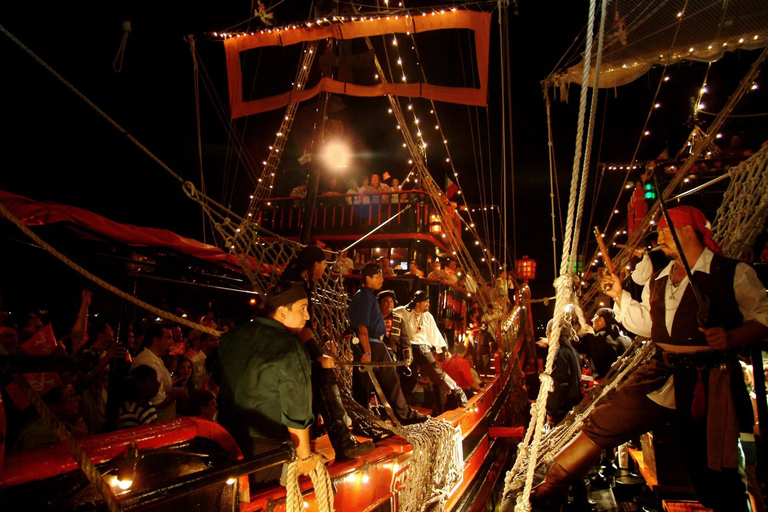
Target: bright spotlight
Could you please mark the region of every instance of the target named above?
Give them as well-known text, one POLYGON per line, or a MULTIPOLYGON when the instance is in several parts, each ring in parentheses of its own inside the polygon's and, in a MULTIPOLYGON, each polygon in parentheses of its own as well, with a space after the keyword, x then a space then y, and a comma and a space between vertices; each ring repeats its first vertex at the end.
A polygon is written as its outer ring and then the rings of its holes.
POLYGON ((330 169, 343 169, 348 167, 350 158, 350 152, 348 146, 342 142, 334 141, 326 144, 322 153, 322 160, 325 166, 330 169))

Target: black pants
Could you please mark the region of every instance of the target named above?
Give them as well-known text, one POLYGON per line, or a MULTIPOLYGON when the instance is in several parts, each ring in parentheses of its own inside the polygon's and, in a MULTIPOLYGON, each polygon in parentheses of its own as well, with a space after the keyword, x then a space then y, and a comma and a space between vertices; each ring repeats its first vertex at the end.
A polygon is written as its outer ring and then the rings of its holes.
MULTIPOLYGON (((415 413, 407 404, 402 391, 396 367, 378 367, 373 370, 381 388, 395 415, 400 420, 409 420, 415 413)), ((368 374, 355 367, 353 371, 353 399, 368 409, 370 399, 370 395, 373 390, 373 384, 368 374)), ((371 339, 370 343, 371 349, 371 362, 392 362, 392 358, 383 342, 371 339)), ((359 345, 354 345, 353 350, 355 357, 355 361, 360 361, 362 351, 359 345)))
MULTIPOLYGON (((413 361, 413 365, 418 367, 421 373, 430 379, 433 384, 435 394, 439 404, 444 405, 446 397, 456 385, 449 379, 435 359, 429 346, 418 344, 412 344, 413 361)), ((418 379, 414 378, 402 383, 403 389, 403 393, 406 397, 410 397, 418 379)))

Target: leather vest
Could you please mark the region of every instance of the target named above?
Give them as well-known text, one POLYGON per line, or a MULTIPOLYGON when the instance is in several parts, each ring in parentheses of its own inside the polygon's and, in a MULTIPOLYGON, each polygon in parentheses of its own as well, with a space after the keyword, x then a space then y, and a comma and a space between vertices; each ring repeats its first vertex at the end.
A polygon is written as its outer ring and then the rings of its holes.
MULTIPOLYGON (((698 306, 691 285, 687 286, 675 313, 671 336, 666 327, 666 293, 668 276, 657 279, 659 272, 656 272, 650 282, 650 308, 652 324, 652 339, 657 342, 675 345, 696 346, 708 346, 704 334, 698 330, 697 316, 698 306)), ((708 297, 710 302, 708 327, 721 327, 728 331, 742 325, 743 319, 734 295, 733 284, 737 261, 715 254, 712 260, 709 274, 698 271, 693 274, 693 280, 703 297, 708 297)))

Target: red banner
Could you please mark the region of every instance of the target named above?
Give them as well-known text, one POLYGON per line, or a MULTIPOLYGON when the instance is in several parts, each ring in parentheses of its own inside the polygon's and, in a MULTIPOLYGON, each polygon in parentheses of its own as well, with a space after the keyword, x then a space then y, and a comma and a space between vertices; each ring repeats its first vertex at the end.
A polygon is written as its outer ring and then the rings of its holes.
POLYGON ((309 99, 321 92, 363 97, 376 97, 388 95, 423 98, 466 105, 487 106, 488 65, 489 57, 490 13, 465 10, 445 10, 413 16, 408 15, 373 17, 346 17, 278 28, 263 30, 257 33, 239 35, 224 40, 228 74, 231 115, 233 119, 272 110, 309 99), (475 59, 479 80, 479 88, 437 86, 424 83, 394 83, 384 82, 374 85, 364 86, 324 77, 314 86, 307 89, 294 89, 281 94, 248 101, 243 100, 243 83, 240 53, 252 49, 271 46, 287 46, 304 42, 331 38, 342 40, 399 33, 420 33, 442 29, 468 29, 474 31, 475 45, 475 59))
MULTIPOLYGON (((30 355, 48 355, 54 352, 58 346, 50 323, 20 346, 20 348, 30 355)), ((24 376, 38 395, 43 395, 53 389, 62 385, 61 381, 58 374, 54 372, 46 372, 44 373, 32 373, 24 374, 24 376)), ((16 406, 19 410, 24 410, 30 405, 20 387, 16 383, 12 383, 6 387, 6 391, 13 401, 16 406)))

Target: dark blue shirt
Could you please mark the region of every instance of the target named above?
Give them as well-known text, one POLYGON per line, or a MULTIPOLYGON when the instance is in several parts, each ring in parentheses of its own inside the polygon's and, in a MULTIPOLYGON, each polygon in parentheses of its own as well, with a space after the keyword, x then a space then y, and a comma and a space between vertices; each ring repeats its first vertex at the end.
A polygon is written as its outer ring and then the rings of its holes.
POLYGON ((367 327, 369 338, 379 340, 386 334, 386 326, 373 290, 366 285, 356 292, 349 306, 349 315, 351 327, 356 335, 359 326, 363 325, 367 327))

